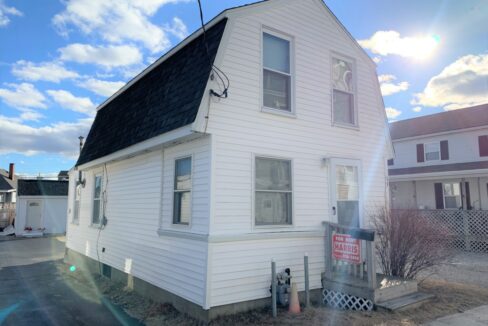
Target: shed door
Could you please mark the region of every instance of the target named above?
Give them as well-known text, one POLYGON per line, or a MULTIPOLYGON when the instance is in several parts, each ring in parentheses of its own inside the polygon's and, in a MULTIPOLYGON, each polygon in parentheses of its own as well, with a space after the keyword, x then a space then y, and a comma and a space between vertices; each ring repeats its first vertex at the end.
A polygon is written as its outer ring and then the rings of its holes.
POLYGON ((29 201, 28 200, 27 205, 26 227, 30 227, 34 230, 35 230, 42 227, 41 220, 41 202, 39 201, 29 201))
POLYGON ((331 204, 333 219, 335 223, 351 227, 360 227, 361 200, 360 173, 360 162, 355 160, 339 159, 331 159, 331 204))

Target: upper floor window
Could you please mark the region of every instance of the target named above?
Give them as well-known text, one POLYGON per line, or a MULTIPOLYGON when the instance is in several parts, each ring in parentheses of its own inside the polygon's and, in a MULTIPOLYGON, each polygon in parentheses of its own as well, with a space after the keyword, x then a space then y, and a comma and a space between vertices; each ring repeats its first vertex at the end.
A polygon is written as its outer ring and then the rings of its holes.
POLYGON ((291 90, 292 86, 291 77, 291 40, 274 35, 264 31, 263 36, 263 107, 268 108, 291 112, 291 90))
POLYGON ((185 158, 177 159, 175 162, 174 193, 173 210, 173 224, 178 224, 189 225, 191 214, 191 201, 192 179, 192 160, 190 156, 185 158))
POLYGON ((285 160, 266 158, 256 158, 255 163, 256 172, 255 175, 255 225, 287 225, 292 223, 292 197, 291 160, 285 160))
POLYGON ((102 174, 97 174, 96 176, 95 174, 94 185, 93 205, 92 218, 92 224, 97 225, 101 223, 103 212, 102 189, 103 183, 102 178, 102 174))
POLYGON ((332 60, 332 65, 331 69, 332 73, 333 103, 333 119, 334 123, 350 125, 357 125, 357 121, 355 107, 355 98, 354 75, 353 64, 345 60, 333 57, 332 60))
POLYGON ((488 156, 488 135, 482 135, 478 137, 479 147, 479 153, 481 157, 488 156))
POLYGON ((431 143, 426 143, 425 146, 425 161, 433 161, 440 160, 440 143, 438 142, 435 142, 431 143))

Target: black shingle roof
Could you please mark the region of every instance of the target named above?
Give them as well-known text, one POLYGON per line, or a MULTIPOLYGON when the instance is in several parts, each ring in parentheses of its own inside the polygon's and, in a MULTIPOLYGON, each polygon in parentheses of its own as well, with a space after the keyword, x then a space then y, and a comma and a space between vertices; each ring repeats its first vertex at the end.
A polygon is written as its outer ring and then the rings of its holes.
MULTIPOLYGON (((193 123, 196 117, 209 76, 211 70, 206 53, 203 35, 200 35, 157 66, 98 111, 76 165, 80 165, 107 155, 177 128, 193 123)), ((223 19, 207 30, 206 35, 210 60, 214 61, 227 20, 223 19)))
POLYGON ((9 179, 9 172, 3 169, 0 169, 0 191, 8 191, 13 190, 17 188, 17 177, 14 176, 14 180, 9 179))
POLYGON ((46 180, 25 180, 19 179, 17 192, 18 196, 68 196, 68 181, 46 180))

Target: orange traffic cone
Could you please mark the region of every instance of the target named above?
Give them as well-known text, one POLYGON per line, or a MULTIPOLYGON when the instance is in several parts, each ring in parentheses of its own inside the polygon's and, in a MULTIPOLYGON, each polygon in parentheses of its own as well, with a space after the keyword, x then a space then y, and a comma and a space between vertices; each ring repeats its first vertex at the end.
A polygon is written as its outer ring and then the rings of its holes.
POLYGON ((291 289, 289 305, 289 312, 293 314, 298 314, 301 312, 300 307, 300 305, 298 295, 297 287, 296 283, 292 283, 291 285, 291 289))

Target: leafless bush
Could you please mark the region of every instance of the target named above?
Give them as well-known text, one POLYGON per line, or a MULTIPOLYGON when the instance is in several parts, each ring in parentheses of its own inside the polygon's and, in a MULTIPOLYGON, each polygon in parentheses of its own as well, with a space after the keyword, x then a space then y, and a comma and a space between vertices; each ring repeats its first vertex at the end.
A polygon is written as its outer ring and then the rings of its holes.
POLYGON ((448 242, 451 237, 448 229, 437 224, 435 225, 425 218, 420 215, 418 210, 382 210, 373 215, 371 220, 377 231, 376 244, 376 250, 379 257, 381 266, 385 275, 396 276, 409 279, 414 279, 420 272, 443 263, 451 256, 451 252, 448 248, 448 242))

